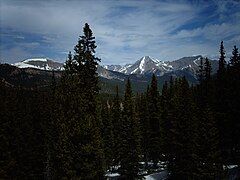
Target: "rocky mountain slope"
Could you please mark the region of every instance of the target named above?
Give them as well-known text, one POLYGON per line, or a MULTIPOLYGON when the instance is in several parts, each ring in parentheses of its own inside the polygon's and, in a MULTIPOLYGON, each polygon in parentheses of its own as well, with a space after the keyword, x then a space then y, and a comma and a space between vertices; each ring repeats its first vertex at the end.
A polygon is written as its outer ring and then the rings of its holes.
MULTIPOLYGON (((117 65, 98 66, 97 71, 100 77, 101 92, 108 93, 113 93, 116 85, 118 85, 120 90, 123 91, 125 82, 128 78, 132 81, 134 92, 141 92, 145 91, 148 84, 150 83, 153 72, 157 77, 160 88, 164 82, 170 80, 171 77, 176 78, 185 76, 189 83, 193 84, 197 83, 197 72, 199 67, 201 55, 198 56, 184 57, 177 60, 171 61, 163 61, 153 58, 149 56, 145 56, 141 58, 133 64, 128 64, 123 66, 117 65)), ((10 65, 4 64, 0 64, 0 76, 7 84, 15 86, 22 85, 26 87, 43 87, 48 86, 51 81, 52 77, 52 70, 56 71, 55 72, 55 78, 59 79, 62 73, 63 67, 64 64, 45 58, 32 58, 10 65)), ((218 61, 210 60, 212 65, 213 73, 216 73, 218 65, 218 61)))
POLYGON ((33 58, 29 59, 26 59, 20 62, 18 62, 11 65, 13 65, 20 68, 34 68, 44 70, 63 70, 63 63, 56 62, 56 61, 45 58, 33 58))
MULTIPOLYGON (((123 66, 119 65, 112 65, 98 66, 98 74, 102 77, 108 79, 117 79, 122 81, 128 77, 126 76, 132 75, 145 76, 152 75, 153 73, 157 76, 162 76, 170 74, 178 76, 179 71, 184 71, 196 79, 201 57, 203 56, 197 55, 199 56, 184 57, 177 60, 171 61, 162 61, 149 56, 145 56, 141 58, 132 64, 127 64, 123 66)), ((21 68, 34 68, 44 70, 63 70, 63 64, 46 58, 33 58, 31 59, 27 59, 23 61, 13 64, 15 66, 21 68)), ((217 69, 217 61, 211 60, 212 68, 214 74, 217 69)))
MULTIPOLYGON (((184 57, 177 60, 171 61, 163 61, 147 56, 142 57, 141 59, 132 64, 128 64, 123 66, 117 65, 110 65, 104 66, 106 69, 119 72, 126 74, 139 74, 144 75, 153 74, 153 73, 158 76, 162 76, 167 73, 171 72, 172 73, 175 71, 189 71, 195 78, 199 67, 201 57, 203 56, 199 55, 197 56, 184 57)), ((213 73, 215 73, 217 68, 217 61, 210 60, 212 65, 213 73)))

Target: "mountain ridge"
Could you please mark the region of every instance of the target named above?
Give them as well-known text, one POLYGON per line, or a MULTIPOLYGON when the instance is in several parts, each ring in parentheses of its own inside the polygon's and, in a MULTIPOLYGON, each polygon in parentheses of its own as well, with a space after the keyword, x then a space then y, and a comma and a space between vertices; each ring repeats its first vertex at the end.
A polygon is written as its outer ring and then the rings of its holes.
MULTIPOLYGON (((105 79, 112 80, 114 79, 122 81, 126 80, 130 76, 144 79, 144 77, 151 77, 152 74, 154 74, 158 77, 164 78, 170 76, 176 77, 187 76, 192 80, 197 81, 197 76, 200 60, 204 56, 199 55, 195 56, 183 57, 173 61, 165 61, 159 60, 149 56, 144 56, 132 64, 127 64, 122 66, 120 65, 109 65, 101 66, 103 65, 98 65, 97 71, 100 77, 107 78, 105 79)), ((60 71, 64 70, 64 64, 47 58, 32 58, 30 59, 26 59, 20 62, 12 64, 12 65, 17 67, 21 69, 28 68, 34 68, 42 70, 50 71, 52 70, 56 71, 60 71)), ((217 69, 217 61, 210 60, 212 65, 213 73, 216 73, 217 69)))

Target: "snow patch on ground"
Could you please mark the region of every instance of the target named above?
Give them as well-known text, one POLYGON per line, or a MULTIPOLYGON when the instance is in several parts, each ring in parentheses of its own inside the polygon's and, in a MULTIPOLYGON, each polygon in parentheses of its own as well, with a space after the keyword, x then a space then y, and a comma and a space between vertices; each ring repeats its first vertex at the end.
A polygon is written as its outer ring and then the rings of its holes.
POLYGON ((109 173, 111 172, 107 173, 104 175, 107 177, 119 177, 121 175, 118 173, 109 173))
POLYGON ((143 177, 147 180, 166 180, 168 175, 167 171, 163 171, 161 172, 160 172, 152 174, 145 176, 143 177))
POLYGON ((223 169, 227 170, 225 169, 230 169, 237 168, 239 166, 237 165, 225 165, 224 164, 223 169))

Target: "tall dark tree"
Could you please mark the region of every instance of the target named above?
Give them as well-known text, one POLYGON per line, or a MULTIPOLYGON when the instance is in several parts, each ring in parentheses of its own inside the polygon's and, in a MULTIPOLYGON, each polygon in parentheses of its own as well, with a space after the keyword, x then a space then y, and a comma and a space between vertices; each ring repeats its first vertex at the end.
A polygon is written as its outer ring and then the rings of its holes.
POLYGON ((159 102, 160 98, 158 88, 157 80, 155 75, 153 73, 149 91, 149 95, 147 100, 148 102, 149 123, 149 147, 149 158, 154 162, 154 166, 156 167, 158 160, 159 162, 160 156, 160 112, 160 104, 159 102))
POLYGON ((170 122, 168 118, 168 113, 171 114, 169 108, 169 101, 171 98, 169 94, 169 88, 168 83, 166 80, 165 83, 163 85, 161 96, 160 104, 161 112, 161 122, 160 127, 161 125, 160 140, 160 145, 162 153, 165 157, 165 159, 162 158, 163 162, 164 160, 166 161, 169 157, 168 158, 170 151, 171 147, 169 146, 169 142, 170 138, 169 135, 170 135, 169 131, 170 127, 170 122))
POLYGON ((43 122, 42 126, 43 126, 44 133, 45 157, 45 163, 44 161, 45 166, 44 175, 46 179, 52 179, 57 178, 56 173, 54 168, 55 166, 57 153, 56 150, 56 144, 58 137, 57 129, 55 121, 56 116, 55 115, 57 107, 57 105, 55 102, 55 95, 57 87, 57 84, 55 76, 55 72, 53 69, 52 74, 52 79, 50 93, 44 94, 43 98, 41 101, 41 108, 42 116, 41 118, 43 122))
POLYGON ((236 118, 240 116, 240 94, 238 89, 240 89, 240 58, 238 50, 239 49, 235 46, 234 46, 230 60, 230 64, 228 70, 227 79, 228 77, 227 86, 227 97, 226 95, 227 101, 227 111, 228 117, 229 131, 229 138, 231 141, 230 152, 231 150, 231 159, 234 159, 235 163, 236 164, 240 164, 240 138, 240 134, 238 129, 240 128, 240 124, 238 118, 236 118))
POLYGON ((212 69, 211 64, 208 58, 205 58, 204 67, 204 79, 205 81, 209 81, 211 79, 211 75, 212 69))
POLYGON ((201 89, 197 89, 199 90, 198 94, 199 98, 197 102, 198 106, 198 111, 196 111, 198 119, 197 124, 198 128, 197 135, 197 147, 198 145, 197 151, 198 173, 199 178, 206 179, 213 179, 219 177, 221 170, 220 158, 219 137, 219 133, 215 115, 212 106, 212 93, 213 86, 211 74, 212 69, 211 64, 208 58, 205 58, 204 66, 203 71, 203 80, 200 84, 201 89))
POLYGON ((105 160, 107 168, 107 169, 111 169, 109 168, 114 165, 114 152, 116 151, 113 151, 115 146, 114 143, 113 125, 112 120, 110 113, 110 106, 107 100, 107 103, 103 103, 101 107, 101 114, 102 132, 103 146, 104 148, 105 160))
POLYGON ((97 103, 96 98, 99 90, 97 73, 96 72, 99 59, 94 56, 96 47, 92 31, 87 23, 86 23, 83 29, 84 35, 79 38, 78 43, 75 47, 74 51, 75 51, 73 58, 70 52, 65 67, 66 71, 64 72, 59 89, 57 94, 59 107, 57 121, 59 129, 59 141, 58 145, 60 166, 60 176, 70 178, 76 177, 81 178, 102 178, 103 174, 103 157, 102 142, 100 134, 99 121, 97 117, 96 108, 97 103))
POLYGON ((232 52, 232 55, 230 59, 230 64, 233 66, 237 66, 238 65, 239 67, 240 62, 238 49, 235 45, 232 52))
POLYGON ((197 86, 198 90, 198 94, 197 96, 199 103, 201 103, 203 106, 204 100, 203 95, 204 91, 203 93, 204 86, 203 88, 204 84, 203 86, 204 82, 204 68, 203 57, 201 57, 200 62, 198 73, 198 78, 199 84, 197 86))
POLYGON ((209 105, 210 104, 206 104, 205 107, 201 107, 198 117, 198 121, 199 125, 198 128, 198 142, 197 140, 198 148, 198 170, 199 176, 203 179, 214 179, 218 177, 219 178, 222 172, 220 154, 221 156, 219 145, 219 133, 215 119, 215 116, 213 111, 209 105))
POLYGON ((203 59, 201 56, 200 63, 198 73, 198 79, 200 83, 203 82, 204 76, 204 70, 203 63, 203 59))
POLYGON ((211 75, 212 71, 211 63, 210 62, 208 58, 205 58, 204 67, 204 80, 200 85, 202 88, 203 93, 201 98, 204 103, 203 105, 202 103, 203 106, 207 104, 212 104, 213 102, 213 84, 211 75))
POLYGON ((145 92, 147 93, 140 94, 135 98, 136 104, 136 113, 138 117, 140 125, 141 135, 141 146, 143 157, 143 161, 145 162, 145 166, 146 168, 148 167, 148 163, 150 159, 149 156, 149 140, 150 132, 149 134, 150 129, 149 118, 151 115, 149 114, 148 107, 147 99, 148 95, 146 95, 150 92, 145 92))
MULTIPOLYGON (((220 134, 220 143, 222 156, 222 160, 224 161, 228 161, 226 157, 229 157, 229 149, 231 142, 230 133, 229 135, 230 129, 229 123, 228 122, 227 109, 228 102, 227 104, 228 84, 226 70, 225 52, 223 44, 223 40, 220 46, 220 50, 219 65, 217 73, 217 78, 215 82, 215 95, 214 97, 215 101, 215 105, 214 105, 216 112, 217 123, 220 134)), ((222 162, 223 164, 227 162, 222 162)))
POLYGON ((138 119, 136 117, 134 107, 133 98, 130 80, 128 79, 126 84, 124 100, 123 107, 124 107, 123 112, 123 117, 121 127, 121 135, 122 143, 120 157, 120 173, 123 178, 128 179, 134 179, 138 177, 139 167, 139 159, 141 154, 140 149, 140 136, 138 119))
POLYGON ((111 109, 111 113, 110 115, 112 120, 113 128, 114 143, 113 154, 114 160, 114 164, 119 164, 120 160, 121 160, 120 155, 121 143, 121 139, 122 115, 121 102, 120 100, 118 86, 116 86, 116 94, 113 100, 113 103, 111 109))
POLYGON ((171 111, 169 111, 168 117, 171 122, 169 131, 170 135, 170 145, 171 149, 170 152, 168 168, 171 173, 171 179, 194 179, 197 175, 197 161, 196 157, 197 153, 195 143, 196 145, 196 132, 197 128, 196 119, 196 114, 195 116, 196 109, 192 99, 192 95, 188 83, 185 78, 183 78, 175 81, 175 90, 173 98, 171 100, 171 111))
POLYGON ((221 41, 220 49, 219 53, 220 51, 219 64, 218 70, 217 74, 218 72, 218 77, 221 78, 224 74, 226 70, 226 63, 225 56, 226 58, 225 54, 225 50, 224 48, 223 41, 221 41))

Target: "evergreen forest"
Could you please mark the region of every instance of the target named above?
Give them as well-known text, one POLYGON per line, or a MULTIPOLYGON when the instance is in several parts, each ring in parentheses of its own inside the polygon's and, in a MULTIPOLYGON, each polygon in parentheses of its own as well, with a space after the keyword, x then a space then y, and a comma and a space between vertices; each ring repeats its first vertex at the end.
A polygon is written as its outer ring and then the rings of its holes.
POLYGON ((227 60, 223 42, 220 43, 219 53, 218 70, 216 74, 212 73, 211 64, 208 58, 202 58, 198 72, 198 83, 194 86, 188 82, 185 77, 179 78, 172 78, 164 83, 163 87, 159 88, 156 76, 152 73, 152 79, 144 93, 133 93, 130 79, 125 82, 124 95, 120 95, 117 85, 115 89, 115 95, 111 98, 100 95, 99 81, 96 67, 101 60, 94 54, 97 47, 93 33, 87 22, 77 42, 73 52, 69 52, 60 81, 56 81, 54 71, 52 73, 52 80, 47 89, 43 90, 36 87, 9 86, 4 80, 0 79, 0 179, 87 179, 91 180, 112 179, 121 179, 125 180, 144 179, 145 175, 163 171, 167 172, 167 179, 174 180, 204 180, 227 179, 228 175, 227 166, 232 165, 240 166, 240 59, 238 48, 234 45, 230 60, 227 60), (115 178, 109 176, 109 174, 119 174, 115 178))

